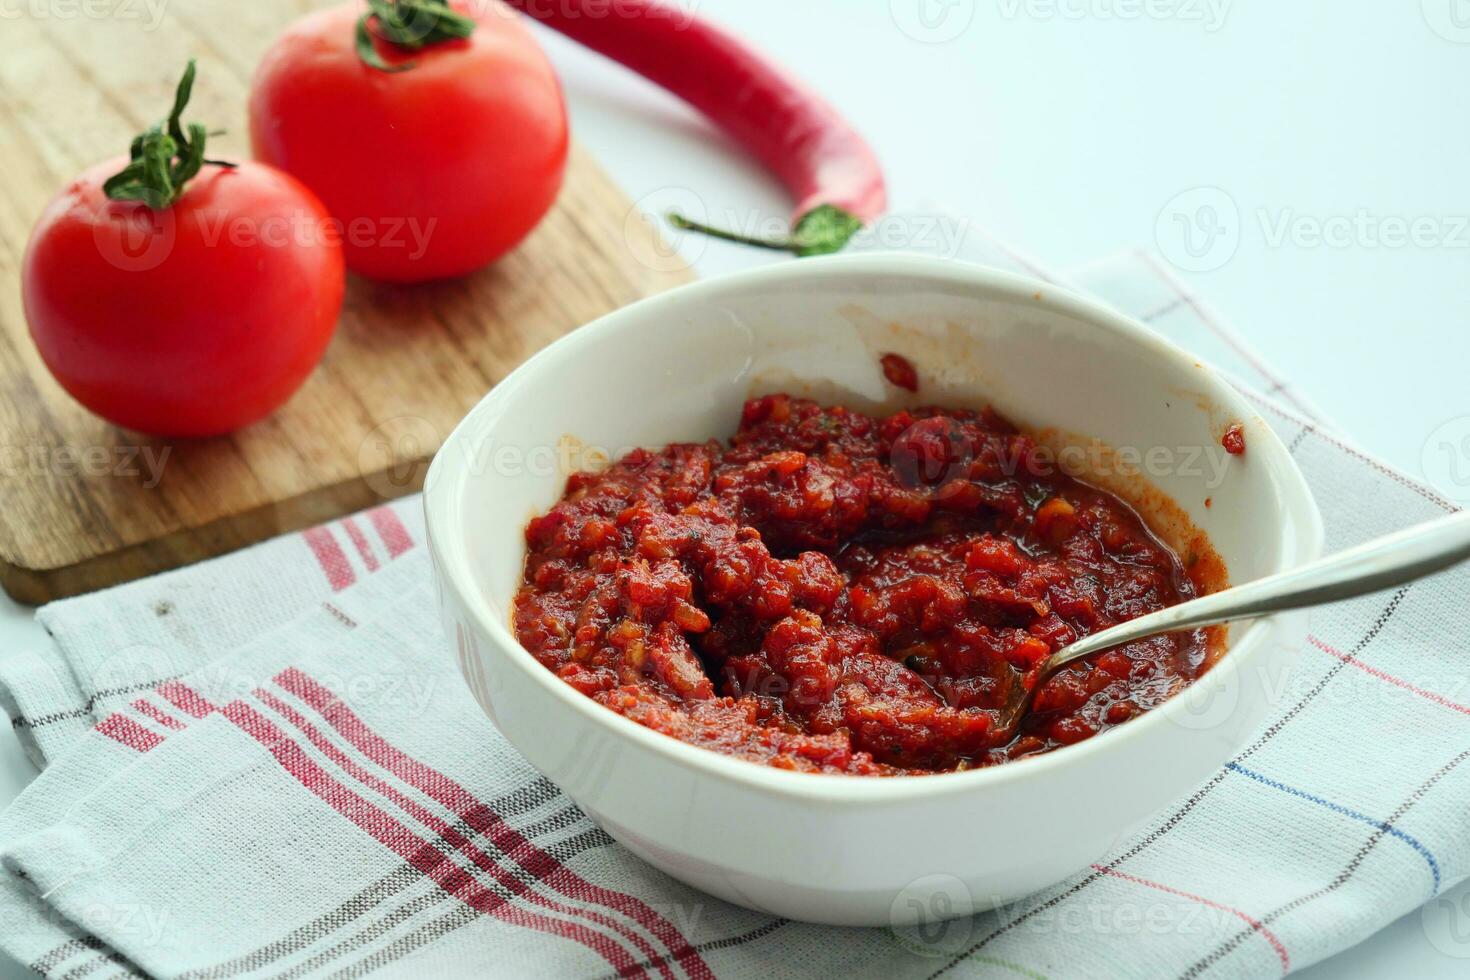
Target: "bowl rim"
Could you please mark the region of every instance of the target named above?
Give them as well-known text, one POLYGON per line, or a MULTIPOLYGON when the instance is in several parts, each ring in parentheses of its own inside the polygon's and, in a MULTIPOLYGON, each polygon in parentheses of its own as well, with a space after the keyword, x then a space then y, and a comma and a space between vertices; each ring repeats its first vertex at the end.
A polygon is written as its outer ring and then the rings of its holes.
MULTIPOLYGON (((1057 769, 1082 766, 1120 748, 1125 740, 1143 738, 1185 711, 1185 698, 1176 696, 1120 726, 1083 741, 999 765, 962 771, 888 777, 869 777, 781 770, 699 747, 645 727, 579 693, 535 660, 493 612, 474 580, 462 537, 454 533, 459 504, 471 473, 462 462, 475 456, 461 444, 475 439, 494 419, 500 406, 515 397, 540 374, 602 335, 636 328, 639 320, 714 298, 730 290, 746 292, 852 274, 896 276, 968 288, 1069 315, 1141 345, 1200 375, 1222 408, 1251 427, 1252 456, 1272 468, 1287 493, 1275 499, 1289 531, 1277 556, 1283 567, 1312 560, 1322 552, 1324 532, 1319 509, 1299 467, 1277 435, 1237 390, 1206 364, 1140 322, 1062 285, 962 261, 899 253, 805 258, 697 281, 631 303, 566 334, 525 361, 481 399, 447 437, 430 466, 423 495, 428 545, 440 584, 509 661, 560 704, 619 737, 677 764, 763 794, 819 802, 901 803, 1043 779, 1057 769)), ((1207 674, 1213 680, 1237 683, 1243 670, 1263 646, 1275 617, 1255 621, 1231 641, 1207 674)))

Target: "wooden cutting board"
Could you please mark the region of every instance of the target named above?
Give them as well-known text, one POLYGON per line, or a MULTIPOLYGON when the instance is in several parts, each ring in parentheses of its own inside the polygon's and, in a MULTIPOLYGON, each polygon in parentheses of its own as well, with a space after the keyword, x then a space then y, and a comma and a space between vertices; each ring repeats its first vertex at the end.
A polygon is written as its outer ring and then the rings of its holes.
POLYGON ((209 144, 214 155, 247 156, 245 109, 249 77, 260 54, 286 23, 314 5, 284 0, 122 0, 98 5, 21 5, 5 24, 0 73, 0 479, 0 584, 18 601, 36 603, 106 586, 218 554, 416 490, 435 448, 467 409, 522 360, 558 336, 612 309, 691 278, 660 243, 656 232, 586 155, 574 149, 560 202, 527 242, 496 266, 459 281, 404 289, 351 280, 340 327, 322 364, 292 400, 273 417, 224 439, 157 441, 109 425, 92 416, 59 388, 38 358, 22 315, 19 268, 28 233, 46 201, 72 176, 94 162, 124 152, 132 136, 165 114, 185 61, 197 57, 200 72, 187 117, 228 130, 209 144))

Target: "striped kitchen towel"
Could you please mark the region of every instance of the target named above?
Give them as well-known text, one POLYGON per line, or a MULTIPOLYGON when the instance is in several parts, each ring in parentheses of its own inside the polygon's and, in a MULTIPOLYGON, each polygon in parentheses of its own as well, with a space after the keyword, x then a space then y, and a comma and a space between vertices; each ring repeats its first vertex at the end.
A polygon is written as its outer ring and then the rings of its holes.
MULTIPOLYGON (((1254 977, 1288 973, 1355 942, 1470 874, 1470 701, 1462 610, 1470 579, 1465 571, 1319 612, 1299 668, 1279 682, 1269 722, 1229 764, 1092 869, 1009 908, 925 929, 839 930, 790 922, 726 904, 670 880, 622 850, 501 740, 459 681, 439 629, 416 500, 408 500, 169 574, 46 607, 39 614, 55 646, 0 661, 0 693, 18 735, 45 771, 0 820, 0 947, 45 976, 445 975, 450 976, 789 976, 1254 977)), ((1084 269, 1072 279, 1230 371, 1298 457, 1323 509, 1332 551, 1454 508, 1437 493, 1358 451, 1159 264, 1139 253, 1084 269)), ((1470 957, 1470 937, 1450 923, 1432 941, 1448 955, 1470 957)), ((1026 259, 982 242, 970 253, 994 264, 1028 266, 1026 259)))

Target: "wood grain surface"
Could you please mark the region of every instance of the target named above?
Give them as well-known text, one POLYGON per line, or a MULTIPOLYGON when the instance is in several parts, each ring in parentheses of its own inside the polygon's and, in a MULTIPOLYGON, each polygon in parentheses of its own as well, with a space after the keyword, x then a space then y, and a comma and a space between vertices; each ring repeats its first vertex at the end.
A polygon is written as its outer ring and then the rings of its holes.
POLYGON ((0 583, 17 600, 34 603, 91 590, 218 554, 413 491, 420 485, 428 459, 462 414, 511 369, 554 338, 612 309, 688 279, 690 274, 660 243, 656 230, 579 150, 574 150, 558 206, 518 250, 494 266, 461 280, 401 289, 352 279, 339 329, 322 364, 292 400, 272 417, 224 439, 159 441, 113 427, 92 416, 59 388, 37 357, 22 312, 19 270, 27 236, 44 203, 68 180, 91 163, 125 152, 132 136, 165 114, 186 59, 198 58, 199 76, 187 117, 227 131, 210 142, 211 155, 240 158, 248 153, 244 115, 249 77, 261 52, 288 21, 314 5, 276 0, 81 0, 15 5, 19 15, 4 19, 0 67, 0 500, 0 583))

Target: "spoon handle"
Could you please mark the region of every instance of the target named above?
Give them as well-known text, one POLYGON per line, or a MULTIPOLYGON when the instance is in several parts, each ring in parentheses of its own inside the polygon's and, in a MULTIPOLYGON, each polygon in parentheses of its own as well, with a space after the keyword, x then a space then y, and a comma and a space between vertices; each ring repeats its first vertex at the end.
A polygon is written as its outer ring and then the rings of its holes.
POLYGON ((1095 633, 1059 650, 1044 666, 1044 676, 1071 661, 1124 644, 1160 634, 1343 600, 1387 589, 1436 573, 1470 558, 1470 511, 1459 511, 1443 518, 1423 523, 1291 570, 1181 603, 1095 633))

